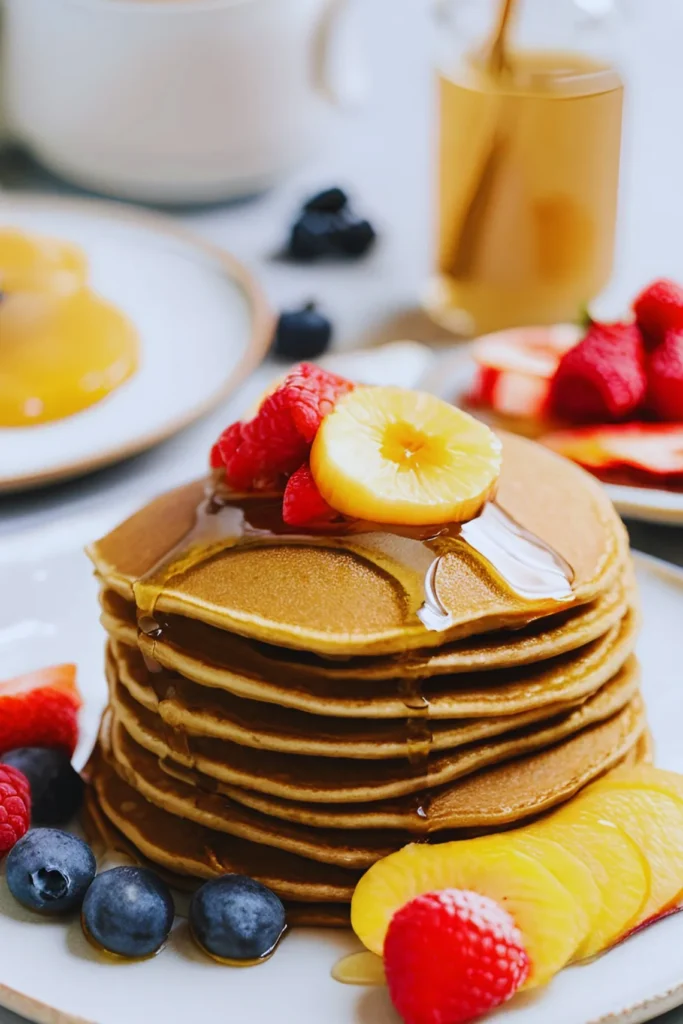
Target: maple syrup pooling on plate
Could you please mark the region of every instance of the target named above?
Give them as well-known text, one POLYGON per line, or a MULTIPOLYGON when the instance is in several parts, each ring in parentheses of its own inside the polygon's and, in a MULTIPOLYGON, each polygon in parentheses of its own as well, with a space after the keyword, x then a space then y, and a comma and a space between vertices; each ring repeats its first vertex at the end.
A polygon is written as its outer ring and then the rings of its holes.
MULTIPOLYGON (((138 629, 152 641, 152 656, 145 659, 159 703, 170 697, 154 656, 156 641, 164 637, 167 626, 157 612, 157 600, 172 579, 230 549, 284 546, 313 546, 343 550, 369 561, 393 578, 406 598, 407 618, 420 621, 426 629, 441 632, 450 629, 453 619, 438 594, 438 571, 442 558, 450 552, 465 550, 484 566, 498 584, 525 601, 552 600, 565 603, 572 598, 573 570, 563 558, 542 539, 525 529, 494 501, 487 502, 477 517, 467 522, 418 527, 393 526, 343 518, 307 532, 282 522, 282 495, 236 496, 222 490, 212 477, 197 510, 191 530, 134 584, 138 629)), ((409 763, 425 774, 424 792, 415 800, 416 834, 429 832, 428 771, 432 741, 428 700, 423 691, 423 680, 409 676, 399 682, 399 693, 406 707, 406 743, 409 763)), ((189 758, 188 738, 179 729, 166 728, 170 748, 189 758)))

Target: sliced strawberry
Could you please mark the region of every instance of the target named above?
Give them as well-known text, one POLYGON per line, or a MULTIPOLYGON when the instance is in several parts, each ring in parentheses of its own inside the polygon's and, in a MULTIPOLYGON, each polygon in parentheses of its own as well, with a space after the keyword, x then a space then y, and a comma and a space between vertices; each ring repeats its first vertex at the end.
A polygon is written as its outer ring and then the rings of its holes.
POLYGON ((647 365, 648 385, 648 398, 650 407, 655 417, 660 420, 683 423, 683 330, 669 330, 658 346, 651 354, 647 365))
POLYGON ((518 419, 540 420, 545 416, 550 390, 550 381, 544 378, 531 376, 521 373, 482 367, 478 372, 473 389, 467 397, 468 403, 473 406, 491 409, 501 416, 518 419))
POLYGON ((501 371, 513 372, 531 377, 549 379, 554 375, 562 355, 577 344, 581 337, 581 328, 572 324, 559 324, 551 326, 524 327, 497 332, 480 337, 473 346, 473 357, 479 366, 501 371))
POLYGON ((72 755, 78 740, 78 714, 82 701, 76 682, 76 666, 71 663, 46 668, 0 683, 0 754, 22 747, 42 746, 63 748, 72 755))
POLYGON ((542 436, 541 441, 549 447, 594 472, 617 469, 631 469, 655 478, 683 479, 683 424, 629 423, 625 424, 583 428, 556 432, 542 436))
POLYGON ((672 280, 660 279, 653 282, 640 293, 634 301, 632 306, 638 324, 647 342, 649 347, 656 347, 670 330, 683 330, 683 288, 672 280))
POLYGON ((285 523, 294 526, 328 522, 338 517, 338 513, 330 507, 320 493, 310 470, 308 463, 304 463, 290 478, 285 489, 283 500, 283 519, 285 523))

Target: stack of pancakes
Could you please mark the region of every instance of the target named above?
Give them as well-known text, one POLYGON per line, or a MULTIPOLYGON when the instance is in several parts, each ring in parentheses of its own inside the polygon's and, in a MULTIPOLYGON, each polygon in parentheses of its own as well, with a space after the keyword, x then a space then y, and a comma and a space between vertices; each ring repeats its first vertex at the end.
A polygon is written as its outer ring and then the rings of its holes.
POLYGON ((531 442, 506 436, 497 502, 514 520, 568 563, 574 574, 568 597, 520 597, 485 560, 457 543, 432 566, 439 605, 448 613, 448 629, 427 630, 415 613, 411 582, 424 567, 410 567, 401 537, 378 554, 366 537, 282 536, 251 545, 216 541, 217 516, 203 552, 198 548, 198 510, 202 505, 206 483, 189 484, 154 501, 89 549, 101 583, 102 620, 107 633, 109 703, 91 769, 90 815, 107 837, 188 884, 235 870, 265 882, 290 904, 295 921, 332 923, 344 920, 357 878, 371 863, 415 838, 430 841, 505 829, 572 797, 586 783, 621 761, 648 757, 646 724, 633 651, 637 628, 633 577, 625 530, 599 485, 579 469, 531 442))

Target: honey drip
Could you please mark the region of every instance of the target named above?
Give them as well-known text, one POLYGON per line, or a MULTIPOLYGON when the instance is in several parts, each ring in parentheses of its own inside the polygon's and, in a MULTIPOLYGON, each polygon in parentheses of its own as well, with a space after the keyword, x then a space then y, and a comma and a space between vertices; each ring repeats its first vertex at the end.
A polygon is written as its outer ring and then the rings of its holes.
MULTIPOLYGON (((134 584, 139 629, 151 643, 151 655, 145 656, 151 682, 160 704, 174 696, 155 658, 158 640, 172 640, 165 635, 173 630, 157 610, 158 599, 172 581, 228 549, 285 546, 313 546, 345 550, 369 561, 391 576, 405 596, 406 621, 419 620, 428 630, 445 631, 452 626, 452 618, 439 593, 439 570, 443 557, 458 550, 482 563, 498 586, 527 601, 559 601, 565 605, 572 600, 573 571, 563 558, 542 540, 525 529, 494 502, 489 502, 477 518, 465 523, 418 528, 387 526, 342 518, 313 532, 305 533, 282 522, 280 496, 236 497, 215 492, 210 483, 205 498, 199 505, 192 529, 155 565, 134 584)), ((433 740, 430 719, 430 706, 420 678, 410 677, 400 680, 399 692, 406 709, 405 728, 406 758, 413 771, 423 777, 420 793, 415 798, 414 834, 429 842, 429 774, 433 740)), ((187 737, 182 730, 171 727, 162 716, 167 743, 182 765, 194 764, 187 737)))

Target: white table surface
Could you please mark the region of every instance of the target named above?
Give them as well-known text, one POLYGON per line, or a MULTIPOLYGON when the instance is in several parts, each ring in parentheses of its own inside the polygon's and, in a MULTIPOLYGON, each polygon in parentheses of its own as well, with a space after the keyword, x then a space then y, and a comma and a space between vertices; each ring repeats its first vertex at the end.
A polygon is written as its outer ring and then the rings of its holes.
MULTIPOLYGON (((426 0, 357 0, 352 22, 364 41, 369 66, 370 94, 361 109, 341 114, 330 142, 317 158, 275 190, 255 200, 177 213, 188 226, 232 251, 259 275, 276 309, 314 298, 335 322, 337 348, 350 348, 383 338, 406 337, 435 341, 440 335, 417 311, 420 292, 429 271, 432 102, 430 63, 432 39, 426 0), (356 264, 303 268, 272 260, 300 200, 319 188, 336 183, 348 187, 381 232, 381 242, 370 259, 356 264)), ((614 279, 598 308, 602 313, 617 315, 641 284, 660 273, 683 278, 683 204, 680 185, 683 154, 680 109, 683 81, 680 41, 683 36, 683 4, 678 0, 624 0, 629 19, 623 65, 628 88, 618 249, 614 279)), ((148 453, 89 477, 50 490, 0 499, 0 545, 28 538, 49 548, 77 544, 100 532, 150 495, 198 474, 205 463, 207 449, 221 428, 240 413, 279 369, 268 363, 225 406, 178 437, 148 453)), ((683 565, 683 531, 634 525, 632 534, 636 545, 683 565)), ((0 184, 7 188, 63 190, 63 186, 24 164, 0 160, 0 184)), ((661 1017, 662 1024, 683 1024, 683 1010, 661 1017)), ((19 1018, 0 1009, 0 1024, 19 1024, 19 1018)))

